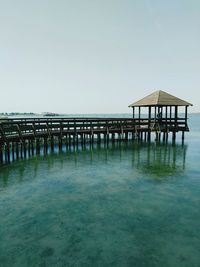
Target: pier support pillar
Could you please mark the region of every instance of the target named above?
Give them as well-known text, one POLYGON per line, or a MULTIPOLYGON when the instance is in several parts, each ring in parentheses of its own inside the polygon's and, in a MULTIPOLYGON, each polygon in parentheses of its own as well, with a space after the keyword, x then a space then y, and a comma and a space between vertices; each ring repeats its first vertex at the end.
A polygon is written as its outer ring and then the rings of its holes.
POLYGON ((33 156, 34 154, 34 140, 31 140, 31 152, 33 156))
POLYGON ((185 137, 185 131, 182 131, 182 141, 184 141, 185 137))
POLYGON ((5 150, 6 156, 6 162, 9 163, 10 163, 10 144, 8 141, 6 144, 6 152, 5 150))
POLYGON ((163 132, 163 142, 167 141, 166 140, 166 134, 167 133, 163 132))
POLYGON ((23 158, 23 144, 21 140, 20 142, 20 156, 22 160, 23 158))
POLYGON ((23 143, 24 157, 25 159, 26 157, 26 151, 27 153, 26 146, 26 140, 24 140, 23 143))
POLYGON ((62 136, 60 136, 59 139, 59 150, 62 150, 62 136))
POLYGON ((19 143, 17 141, 15 145, 16 147, 16 159, 19 159, 19 143))
POLYGON ((29 138, 28 143, 28 155, 30 158, 31 154, 31 140, 29 138))
POLYGON ((12 161, 16 160, 15 159, 15 145, 13 141, 12 143, 12 161))
POLYGON ((47 154, 48 150, 48 141, 46 137, 44 139, 44 154, 47 154))
POLYGON ((54 138, 55 137, 51 136, 51 150, 53 153, 54 149, 54 138))
POLYGON ((172 134, 172 141, 175 142, 176 140, 176 134, 175 130, 172 134))
POLYGON ((148 134, 147 140, 150 141, 151 141, 151 131, 149 131, 148 134))
POLYGON ((128 141, 128 132, 126 132, 125 135, 125 141, 128 141))
POLYGON ((115 140, 115 133, 112 133, 112 142, 116 141, 115 140))
POLYGON ((38 137, 36 140, 36 154, 40 154, 40 139, 38 137))
POLYGON ((0 163, 3 164, 3 150, 1 142, 0 145, 0 163))
POLYGON ((100 134, 97 134, 97 143, 100 144, 101 142, 101 138, 100 134))

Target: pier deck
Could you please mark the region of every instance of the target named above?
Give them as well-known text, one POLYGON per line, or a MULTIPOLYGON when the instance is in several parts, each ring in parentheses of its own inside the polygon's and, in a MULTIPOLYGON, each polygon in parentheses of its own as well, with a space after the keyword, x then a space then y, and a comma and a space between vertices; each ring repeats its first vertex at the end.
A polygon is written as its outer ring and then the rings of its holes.
POLYGON ((182 137, 184 138, 184 132, 189 131, 186 120, 184 118, 168 119, 151 119, 113 118, 27 118, 22 118, 20 119, 2 119, 0 122, 0 163, 9 162, 12 154, 12 159, 26 156, 27 150, 29 154, 35 150, 39 153, 41 145, 46 149, 50 146, 53 151, 54 144, 58 143, 61 148, 64 141, 68 145, 79 142, 85 143, 88 139, 91 143, 96 139, 98 143, 103 139, 104 141, 113 140, 143 139, 150 141, 152 133, 156 134, 156 137, 159 142, 162 133, 163 137, 163 140, 168 140, 168 135, 172 132, 172 139, 175 141, 176 133, 180 131, 183 133, 182 137))

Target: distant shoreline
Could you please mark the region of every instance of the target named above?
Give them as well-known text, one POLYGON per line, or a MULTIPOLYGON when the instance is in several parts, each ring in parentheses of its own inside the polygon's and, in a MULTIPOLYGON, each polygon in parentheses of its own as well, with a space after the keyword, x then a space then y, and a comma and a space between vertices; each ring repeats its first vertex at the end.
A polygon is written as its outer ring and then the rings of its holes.
MULTIPOLYGON (((96 117, 103 116, 118 116, 116 115, 125 116, 132 116, 132 113, 73 113, 64 114, 54 113, 31 113, 21 112, 23 113, 18 112, 14 113, 16 112, 6 113, 8 112, 2 112, 1 114, 0 112, 0 117, 8 117, 21 116, 25 116, 50 117, 61 117, 59 116, 65 117, 63 116, 70 117, 79 117, 81 116, 88 117, 86 116, 91 117, 91 116, 93 117, 98 116, 96 117)), ((187 114, 191 114, 198 115, 200 114, 200 112, 190 112, 187 114)))

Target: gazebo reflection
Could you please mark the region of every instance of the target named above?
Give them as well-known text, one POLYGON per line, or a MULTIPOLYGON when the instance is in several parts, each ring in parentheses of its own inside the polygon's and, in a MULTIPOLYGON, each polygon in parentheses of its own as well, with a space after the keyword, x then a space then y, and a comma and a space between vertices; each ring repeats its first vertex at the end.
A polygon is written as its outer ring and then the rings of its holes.
POLYGON ((171 176, 175 176, 184 173, 186 162, 187 145, 158 144, 156 143, 148 143, 141 147, 141 146, 133 150, 133 163, 134 167, 141 171, 141 172, 159 179, 164 177, 171 176))

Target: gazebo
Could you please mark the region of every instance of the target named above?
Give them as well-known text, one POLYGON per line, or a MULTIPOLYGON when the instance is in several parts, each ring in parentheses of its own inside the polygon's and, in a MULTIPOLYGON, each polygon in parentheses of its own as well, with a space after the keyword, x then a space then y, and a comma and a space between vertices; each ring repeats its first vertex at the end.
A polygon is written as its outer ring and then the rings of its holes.
POLYGON ((133 109, 133 119, 137 120, 140 126, 141 122, 148 121, 148 132, 155 131, 159 133, 163 132, 165 134, 171 132, 173 133, 173 139, 177 138, 176 137, 176 132, 181 131, 183 133, 182 137, 184 140, 184 132, 189 130, 187 122, 188 112, 188 107, 193 105, 186 101, 160 90, 158 90, 136 102, 128 106, 133 109), (143 115, 144 108, 148 110, 143 115), (179 107, 182 107, 181 113, 180 111, 179 107))

